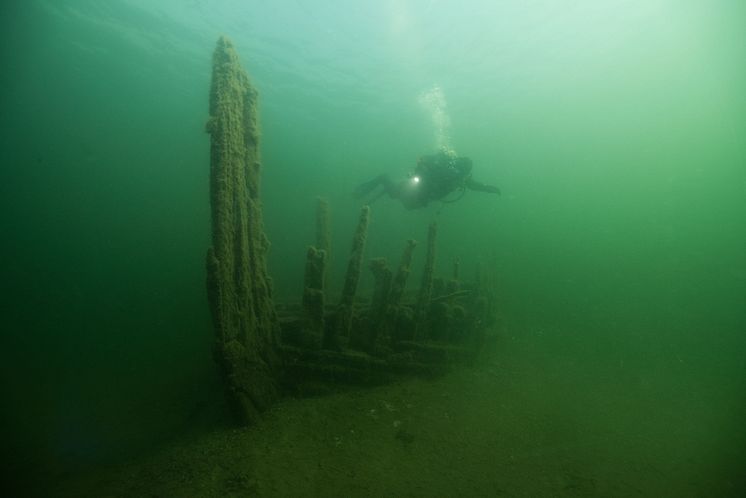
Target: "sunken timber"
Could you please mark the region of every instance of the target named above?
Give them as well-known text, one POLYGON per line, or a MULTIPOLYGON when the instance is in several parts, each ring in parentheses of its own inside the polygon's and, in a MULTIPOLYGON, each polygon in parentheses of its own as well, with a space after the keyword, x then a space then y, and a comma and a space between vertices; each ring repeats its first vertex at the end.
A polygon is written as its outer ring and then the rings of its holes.
POLYGON ((323 199, 317 201, 316 242, 307 248, 303 292, 297 305, 274 303, 266 262, 269 244, 263 228, 260 194, 260 138, 257 104, 258 95, 241 66, 235 49, 229 39, 221 36, 214 50, 207 131, 210 135, 210 190, 212 241, 207 253, 207 289, 215 336, 214 355, 222 373, 227 399, 240 423, 250 424, 283 393, 312 394, 341 385, 369 385, 384 382, 406 374, 439 374, 455 364, 472 362, 482 349, 486 334, 495 319, 492 281, 482 275, 469 284, 459 281, 459 262, 455 262, 448 278, 435 277, 436 224, 428 226, 420 288, 415 292, 406 292, 418 243, 414 240, 406 240, 398 266, 391 268, 383 257, 364 261, 370 209, 363 206, 354 232, 341 294, 334 303, 328 294, 331 229, 329 204, 323 199), (372 272, 375 284, 371 297, 358 296, 358 283, 365 268, 372 272))

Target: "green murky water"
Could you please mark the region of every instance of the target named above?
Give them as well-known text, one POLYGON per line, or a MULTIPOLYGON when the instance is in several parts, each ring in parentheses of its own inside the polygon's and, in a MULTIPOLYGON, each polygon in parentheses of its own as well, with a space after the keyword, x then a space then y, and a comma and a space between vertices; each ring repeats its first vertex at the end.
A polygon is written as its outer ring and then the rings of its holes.
MULTIPOLYGON (((458 257, 467 276, 481 260, 500 275, 501 341, 497 382, 479 384, 481 404, 506 398, 499 421, 543 419, 557 425, 515 425, 511 455, 499 444, 471 451, 448 436, 439 443, 464 458, 438 489, 450 496, 581 496, 602 495, 739 496, 746 467, 746 335, 746 7, 735 1, 384 1, 380 2, 54 1, 4 2, 0 8, 0 152, 0 218, 2 230, 2 422, 5 483, 24 493, 54 494, 55 484, 109 463, 144 458, 160 444, 226 425, 220 387, 210 354, 211 332, 204 286, 204 253, 209 241, 207 101, 211 52, 219 34, 231 36, 261 97, 265 223, 272 246, 269 263, 279 300, 300 297, 304 250, 314 239, 312 209, 317 195, 327 196, 333 209, 333 286, 338 287, 358 206, 350 195, 356 184, 382 172, 404 177, 422 155, 444 145, 473 160, 475 178, 500 186, 502 197, 470 192, 454 203, 409 212, 387 198, 374 203, 367 255, 397 259, 406 238, 424 240, 428 222, 438 219, 440 269, 458 257), (576 463, 561 479, 532 479, 549 459, 576 463), (504 466, 479 472, 476 461, 504 458, 522 461, 519 474, 504 466), (590 448, 600 453, 588 461, 577 458, 590 448), (458 488, 459 476, 468 476, 471 487, 458 488)), ((406 488, 394 465, 378 474, 392 494, 431 495, 426 488, 406 488)), ((496 420, 466 404, 462 421, 490 432, 496 420)), ((330 476, 313 493, 355 495, 330 476)), ((308 461, 314 446, 302 445, 282 458, 308 461)), ((431 483, 443 475, 423 471, 431 483)), ((214 493, 243 491, 235 485, 214 493)))

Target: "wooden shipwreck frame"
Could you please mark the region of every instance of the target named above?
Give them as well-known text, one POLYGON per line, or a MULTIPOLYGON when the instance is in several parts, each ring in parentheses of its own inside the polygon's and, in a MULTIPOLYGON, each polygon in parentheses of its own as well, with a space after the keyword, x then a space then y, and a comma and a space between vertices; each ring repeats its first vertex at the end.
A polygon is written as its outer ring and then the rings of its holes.
POLYGON ((448 278, 435 277, 436 224, 428 226, 424 267, 418 292, 406 292, 417 242, 406 240, 399 264, 392 269, 384 257, 365 262, 364 253, 371 208, 362 207, 354 236, 339 301, 328 303, 328 272, 331 237, 329 207, 325 200, 318 199, 315 244, 307 248, 303 293, 297 304, 275 304, 265 261, 269 245, 264 233, 260 195, 260 162, 257 94, 241 65, 231 41, 221 36, 214 51, 208 129, 211 138, 210 195, 212 221, 212 244, 207 253, 207 287, 215 334, 214 354, 222 373, 229 402, 241 423, 251 423, 283 392, 315 394, 340 384, 368 385, 385 382, 405 374, 437 374, 446 371, 451 365, 472 362, 482 349, 487 334, 495 320, 493 281, 482 273, 471 283, 461 281, 458 261, 454 263, 448 278), (357 294, 359 278, 366 267, 374 276, 373 296, 365 298, 357 294))

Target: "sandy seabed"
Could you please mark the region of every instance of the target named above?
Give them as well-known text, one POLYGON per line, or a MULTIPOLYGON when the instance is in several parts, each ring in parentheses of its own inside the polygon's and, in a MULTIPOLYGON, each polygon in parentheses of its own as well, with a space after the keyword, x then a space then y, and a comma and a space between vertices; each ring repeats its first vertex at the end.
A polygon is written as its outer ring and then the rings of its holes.
POLYGON ((743 470, 745 432, 726 434, 728 424, 726 400, 678 383, 672 372, 645 374, 624 365, 582 364, 574 354, 548 354, 538 340, 517 340, 506 335, 494 354, 478 366, 460 369, 436 380, 410 379, 382 387, 343 392, 321 397, 284 400, 269 411, 260 425, 245 429, 219 429, 170 444, 135 460, 70 478, 56 486, 52 495, 70 497, 229 497, 234 496, 297 497, 549 497, 572 496, 605 497, 691 497, 746 496, 739 470, 743 470))

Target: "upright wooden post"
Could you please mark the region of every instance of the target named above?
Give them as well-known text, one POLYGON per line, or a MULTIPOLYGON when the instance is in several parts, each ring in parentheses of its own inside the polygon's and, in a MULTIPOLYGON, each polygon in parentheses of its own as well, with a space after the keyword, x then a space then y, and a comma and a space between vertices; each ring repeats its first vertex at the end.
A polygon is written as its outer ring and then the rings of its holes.
POLYGON ((263 231, 261 203, 259 197, 260 174, 259 137, 257 94, 241 65, 230 40, 221 36, 214 51, 210 94, 209 117, 206 127, 211 139, 210 156, 210 193, 212 232, 212 245, 207 252, 207 291, 216 337, 214 354, 223 374, 229 402, 240 421, 248 424, 276 398, 275 371, 277 366, 276 347, 279 327, 271 296, 271 287, 266 268, 266 254, 270 245, 263 231))
POLYGON ((308 346, 314 349, 319 349, 322 345, 322 340, 325 326, 324 311, 325 302, 324 279, 326 264, 326 252, 310 246, 307 251, 303 295, 302 301, 303 315, 302 321, 303 325, 303 332, 306 336, 308 346))
POLYGON ((435 261, 435 244, 437 232, 437 224, 434 222, 429 225, 426 252, 426 257, 418 299, 415 312, 415 339, 420 339, 424 334, 424 328, 433 288, 434 269, 435 261))
POLYGON ((330 217, 329 202, 325 199, 320 197, 317 199, 316 222, 316 250, 324 251, 326 264, 324 268, 323 279, 323 287, 328 289, 328 273, 331 260, 331 238, 330 217))
POLYGON ((336 315, 336 322, 334 326, 327 328, 323 346, 327 349, 339 349, 339 336, 349 337, 354 308, 354 301, 360 276, 369 220, 370 210, 368 206, 364 206, 361 210, 357 228, 353 239, 352 248, 348 264, 342 293, 336 315))

